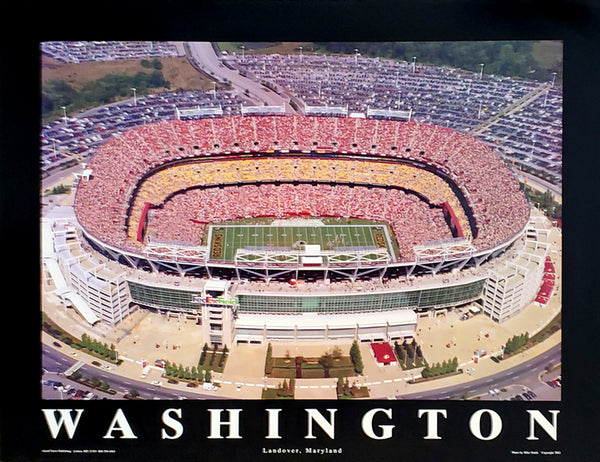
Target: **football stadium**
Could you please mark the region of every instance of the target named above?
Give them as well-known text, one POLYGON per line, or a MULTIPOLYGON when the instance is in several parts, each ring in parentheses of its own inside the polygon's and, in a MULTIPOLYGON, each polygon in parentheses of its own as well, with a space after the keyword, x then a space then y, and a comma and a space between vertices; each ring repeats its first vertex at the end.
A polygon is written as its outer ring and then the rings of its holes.
POLYGON ((548 274, 552 273, 546 220, 530 206, 516 175, 492 148, 469 132, 414 118, 411 111, 371 110, 360 113, 307 105, 302 113, 269 106, 242 106, 241 112, 175 108, 174 116, 124 128, 103 140, 77 179, 73 214, 43 220, 43 260, 57 287, 57 295, 92 325, 101 322, 115 326, 139 308, 196 321, 207 343, 218 345, 249 343, 355 340, 368 343, 414 338, 419 317, 434 317, 459 308, 483 313, 500 324, 535 302, 543 305, 549 296, 548 274))
POLYGON ((98 252, 131 269, 127 281, 132 300, 141 307, 196 316, 213 343, 254 342, 281 339, 334 339, 348 337, 371 341, 411 337, 418 316, 482 300, 489 285, 488 267, 518 241, 526 240, 530 224, 529 206, 513 174, 490 149, 470 136, 438 126, 412 122, 354 118, 291 116, 239 116, 184 121, 174 120, 138 127, 113 138, 100 148, 79 181, 74 210, 87 242, 98 252))

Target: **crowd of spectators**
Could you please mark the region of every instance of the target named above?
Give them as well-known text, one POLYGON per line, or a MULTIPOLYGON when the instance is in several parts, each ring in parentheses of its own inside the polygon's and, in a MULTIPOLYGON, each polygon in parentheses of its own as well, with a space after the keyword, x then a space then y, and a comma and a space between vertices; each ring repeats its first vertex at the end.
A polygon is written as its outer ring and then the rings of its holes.
MULTIPOLYGON (((288 116, 246 117, 235 116, 222 118, 187 121, 174 120, 145 125, 110 138, 98 151, 88 166, 92 173, 90 178, 80 180, 76 197, 75 208, 79 221, 87 231, 107 243, 127 249, 139 249, 133 233, 128 236, 127 221, 138 222, 140 215, 128 216, 128 208, 135 194, 144 189, 139 180, 170 160, 205 158, 216 153, 254 151, 312 151, 323 149, 357 154, 376 153, 383 159, 408 159, 439 168, 463 191, 476 224, 473 242, 478 249, 492 248, 510 238, 522 229, 528 219, 529 207, 513 175, 490 149, 470 136, 442 127, 413 122, 398 122, 366 119, 288 116)), ((187 169, 203 167, 196 172, 198 184, 205 184, 210 168, 216 168, 210 175, 223 177, 222 184, 244 182, 242 165, 238 178, 235 161, 222 166, 221 171, 215 171, 219 162, 188 163, 187 169)), ((295 170, 281 168, 280 175, 311 175, 322 174, 334 182, 343 180, 333 175, 342 159, 331 159, 326 163, 321 161, 311 173, 310 162, 299 161, 295 170)), ((387 163, 379 163, 372 158, 370 162, 353 161, 353 167, 341 169, 345 175, 360 175, 360 169, 364 169, 371 182, 377 182, 376 170, 387 163)), ((157 181, 162 175, 174 179, 173 166, 149 176, 148 181, 157 181)), ((287 161, 285 154, 272 163, 276 172, 278 164, 287 168, 293 165, 291 152, 287 161)), ((268 169, 260 168, 260 180, 269 180, 268 169)), ((380 180, 383 185, 395 175, 390 174, 380 180)), ((357 201, 355 206, 367 206, 357 201)), ((179 190, 175 182, 173 191, 179 190)), ((139 197, 138 202, 147 198, 139 197)))
POLYGON ((398 261, 410 261, 414 259, 413 247, 430 240, 451 238, 451 233, 440 210, 431 208, 424 202, 400 190, 359 186, 353 188, 343 185, 282 184, 278 186, 272 184, 233 186, 222 188, 194 189, 175 196, 162 207, 153 211, 148 227, 153 241, 175 240, 179 242, 195 242, 198 246, 203 235, 204 224, 258 216, 281 218, 302 214, 313 216, 334 216, 370 219, 389 223, 398 239, 400 256, 398 261))
POLYGON ((40 47, 43 54, 49 56, 62 62, 73 63, 77 63, 91 61, 110 61, 122 59, 135 59, 159 57, 174 57, 184 55, 183 48, 177 47, 174 43, 154 41, 50 41, 41 43, 40 47))

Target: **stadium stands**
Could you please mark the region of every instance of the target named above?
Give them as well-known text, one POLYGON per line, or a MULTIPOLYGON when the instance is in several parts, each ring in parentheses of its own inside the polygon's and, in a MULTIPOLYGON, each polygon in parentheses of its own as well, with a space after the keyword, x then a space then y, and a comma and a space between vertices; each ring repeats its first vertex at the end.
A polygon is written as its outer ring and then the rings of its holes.
MULTIPOLYGON (((474 243, 479 249, 491 248, 509 239, 521 230, 528 217, 528 204, 512 174, 488 147, 470 137, 446 128, 412 122, 326 117, 278 116, 250 117, 233 116, 224 118, 185 121, 175 120, 145 125, 110 138, 99 150, 88 167, 92 173, 90 180, 80 180, 75 205, 77 216, 84 229, 103 242, 124 249, 139 250, 141 244, 135 240, 144 202, 161 205, 168 194, 202 185, 233 185, 246 182, 311 181, 338 183, 395 185, 421 193, 434 204, 448 202, 459 217, 461 229, 470 229, 463 207, 448 185, 437 176, 425 170, 399 163, 378 162, 361 154, 375 151, 386 160, 403 159, 445 172, 463 193, 476 227, 473 233, 474 243), (319 146, 328 146, 342 157, 332 158, 295 159, 292 153, 278 157, 241 157, 213 156, 225 152, 316 151, 319 146), (360 157, 349 160, 343 154, 355 152, 360 157)), ((365 216, 364 203, 351 201, 344 213, 365 216)), ((334 193, 345 197, 341 188, 335 188, 334 193)))

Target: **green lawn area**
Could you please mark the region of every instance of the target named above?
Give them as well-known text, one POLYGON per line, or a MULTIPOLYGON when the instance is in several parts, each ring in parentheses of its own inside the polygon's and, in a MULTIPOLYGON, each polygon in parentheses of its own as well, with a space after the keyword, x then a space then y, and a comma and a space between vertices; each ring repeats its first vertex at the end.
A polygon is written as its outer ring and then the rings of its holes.
POLYGON ((303 226, 242 225, 210 225, 210 254, 212 260, 233 261, 236 250, 241 248, 260 251, 266 250, 287 251, 298 249, 303 245, 320 245, 322 250, 341 250, 355 248, 373 248, 384 247, 392 254, 392 250, 385 225, 371 223, 358 225, 348 224, 341 225, 303 226))

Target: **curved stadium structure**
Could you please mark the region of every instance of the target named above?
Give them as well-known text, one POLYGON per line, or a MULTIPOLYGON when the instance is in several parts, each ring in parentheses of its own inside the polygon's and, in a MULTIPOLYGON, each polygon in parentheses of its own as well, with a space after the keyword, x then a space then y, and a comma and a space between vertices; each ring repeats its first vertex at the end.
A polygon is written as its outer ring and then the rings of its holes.
POLYGON ((126 279, 132 304, 193 317, 202 324, 206 340, 215 343, 357 338, 367 341, 400 339, 414 335, 417 317, 478 301, 491 318, 502 322, 534 298, 542 273, 528 270, 518 299, 486 306, 486 294, 504 284, 491 271, 510 247, 526 245, 532 237, 529 205, 515 177, 491 149, 470 136, 443 127, 421 123, 346 117, 293 116, 235 116, 185 121, 174 120, 141 126, 113 137, 99 148, 78 184, 74 209, 85 238, 95 250, 128 267, 126 279))

